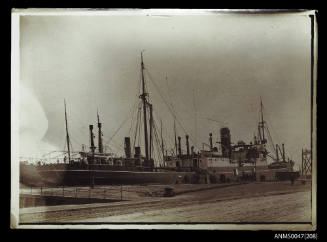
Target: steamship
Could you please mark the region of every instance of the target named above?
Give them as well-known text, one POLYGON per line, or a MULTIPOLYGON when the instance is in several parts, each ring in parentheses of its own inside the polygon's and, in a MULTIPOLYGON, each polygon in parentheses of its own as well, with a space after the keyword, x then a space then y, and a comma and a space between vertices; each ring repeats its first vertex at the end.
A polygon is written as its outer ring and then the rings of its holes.
POLYGON ((143 54, 141 52, 141 92, 134 138, 124 137, 124 157, 117 157, 112 153, 104 152, 102 137, 102 124, 97 112, 98 142, 98 147, 95 146, 94 140, 93 125, 89 125, 90 137, 90 150, 86 151, 84 147, 78 154, 78 158, 72 156, 66 109, 66 105, 64 101, 65 111, 66 137, 67 151, 63 163, 33 164, 20 163, 20 182, 29 185, 91 185, 89 186, 108 184, 148 184, 153 183, 157 184, 188 183, 207 183, 226 182, 244 180, 264 180, 287 179, 294 176, 293 168, 294 162, 288 159, 286 161, 284 145, 280 148, 278 144, 274 145, 274 157, 266 150, 267 141, 265 133, 267 129, 263 116, 261 100, 261 120, 258 126, 258 135, 250 144, 240 141, 235 144, 231 143, 231 135, 228 127, 220 128, 220 141, 214 145, 212 133, 209 134, 209 143, 206 149, 195 151, 193 146, 189 146, 189 136, 185 135, 186 143, 186 154, 182 154, 181 141, 180 135, 177 143, 176 131, 174 122, 175 146, 172 153, 165 152, 161 129, 161 144, 156 123, 153 114, 153 107, 149 100, 149 94, 146 89, 144 70, 143 54), (137 136, 144 138, 144 155, 142 155, 140 146, 136 144, 137 136), (154 143, 159 146, 155 154, 154 143), (141 134, 142 116, 143 120, 143 134, 141 134), (272 163, 268 164, 268 157, 273 159, 272 163))

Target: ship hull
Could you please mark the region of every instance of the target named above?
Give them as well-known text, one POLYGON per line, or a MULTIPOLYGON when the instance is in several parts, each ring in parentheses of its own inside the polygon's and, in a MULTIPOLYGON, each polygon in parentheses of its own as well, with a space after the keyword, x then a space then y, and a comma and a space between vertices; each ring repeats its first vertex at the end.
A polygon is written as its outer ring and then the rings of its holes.
POLYGON ((231 166, 229 167, 211 167, 207 168, 208 173, 212 176, 214 176, 216 180, 221 182, 228 181, 238 181, 243 179, 247 179, 259 181, 270 181, 279 180, 278 176, 276 176, 277 173, 286 172, 293 172, 293 169, 291 167, 272 169, 267 166, 247 166, 241 167, 235 166, 231 166))
POLYGON ((184 181, 186 176, 190 179, 195 172, 185 172, 165 171, 161 172, 141 171, 122 171, 100 170, 95 170, 91 171, 87 170, 40 170, 36 168, 29 167, 28 169, 25 167, 21 167, 20 178, 21 183, 28 185, 34 185, 38 186, 42 185, 57 186, 64 185, 68 186, 81 185, 90 185, 93 176, 95 185, 125 184, 173 184, 184 181))
POLYGON ((292 172, 292 168, 280 168, 272 169, 267 166, 263 166, 254 168, 254 166, 236 167, 232 166, 228 167, 210 167, 203 173, 199 173, 188 171, 142 171, 110 170, 104 169, 100 170, 74 169, 61 170, 57 169, 39 169, 35 166, 21 166, 20 175, 20 182, 26 185, 37 186, 75 186, 90 185, 93 177, 94 183, 96 185, 127 184, 131 185, 136 184, 161 184, 190 183, 211 183, 228 182, 244 180, 268 181, 279 180, 278 175, 275 174, 292 172))

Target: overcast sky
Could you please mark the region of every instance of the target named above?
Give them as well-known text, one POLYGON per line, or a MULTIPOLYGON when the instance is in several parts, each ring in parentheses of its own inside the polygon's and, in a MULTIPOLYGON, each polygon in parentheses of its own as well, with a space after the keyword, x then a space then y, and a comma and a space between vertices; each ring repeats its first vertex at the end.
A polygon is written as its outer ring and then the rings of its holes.
MULTIPOLYGON (((239 140, 250 141, 257 129, 261 95, 265 109, 265 119, 272 128, 271 132, 275 142, 285 143, 288 155, 300 162, 302 147, 310 148, 310 20, 308 16, 288 15, 223 15, 157 17, 151 16, 22 16, 20 24, 20 54, 21 68, 20 73, 21 93, 21 154, 39 150, 63 149, 65 144, 64 107, 64 97, 67 103, 68 123, 74 151, 81 150, 81 144, 89 145, 89 124, 96 124, 96 113, 98 107, 103 127, 104 141, 107 142, 125 119, 129 117, 130 111, 138 97, 138 87, 140 79, 140 52, 144 50, 145 76, 158 126, 162 118, 165 142, 170 149, 173 144, 173 118, 153 82, 159 87, 161 94, 175 109, 179 120, 191 138, 191 146, 197 141, 197 147, 202 148, 202 142, 208 143, 208 133, 213 132, 215 142, 219 138, 218 131, 224 124, 230 128, 233 143, 239 140), (207 120, 206 118, 217 120, 223 124, 207 120)), ((133 136, 135 124, 129 119, 108 145, 112 151, 121 152, 124 136, 133 136)), ((185 142, 183 128, 177 123, 177 134, 182 136, 183 150, 185 142)))

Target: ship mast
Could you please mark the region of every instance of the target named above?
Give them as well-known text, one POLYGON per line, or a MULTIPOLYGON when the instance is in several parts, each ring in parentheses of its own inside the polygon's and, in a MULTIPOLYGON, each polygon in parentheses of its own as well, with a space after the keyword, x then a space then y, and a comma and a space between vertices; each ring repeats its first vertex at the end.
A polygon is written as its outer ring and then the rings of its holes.
MULTIPOLYGON (((261 97, 260 95, 260 99, 261 115, 261 121, 260 125, 262 132, 262 143, 266 143, 265 138, 264 124, 263 113, 263 106, 261 97)), ((259 132, 260 137, 261 139, 261 132, 259 132)))
POLYGON ((147 101, 146 96, 148 95, 145 91, 145 86, 144 75, 143 70, 144 72, 143 54, 143 52, 141 52, 141 65, 142 83, 142 93, 140 96, 143 102, 143 106, 144 122, 144 127, 145 145, 145 150, 146 158, 147 162, 149 160, 148 145, 148 139, 147 126, 147 122, 146 107, 147 101))
POLYGON ((177 149, 177 140, 176 131, 175 118, 174 121, 174 131, 175 145, 175 149, 176 153, 175 153, 177 157, 178 152, 177 149))
POLYGON ((160 120, 161 122, 161 147, 163 158, 164 161, 164 148, 163 135, 162 126, 163 128, 162 124, 162 120, 160 120))
POLYGON ((95 164, 95 159, 94 152, 96 148, 94 145, 94 142, 93 137, 94 139, 93 130, 93 125, 89 125, 90 135, 90 147, 92 154, 92 159, 90 163, 89 164, 89 169, 90 183, 90 187, 93 188, 94 186, 94 178, 93 167, 94 169, 93 165, 95 164))
POLYGON ((149 156, 151 160, 153 153, 152 155, 153 151, 153 113, 152 104, 148 103, 150 111, 150 121, 149 119, 150 125, 150 147, 149 147, 150 149, 149 156))
POLYGON ((97 113, 98 127, 98 145, 99 153, 103 153, 102 137, 101 126, 100 120, 99 117, 98 111, 97 109, 97 113))
POLYGON ((65 117, 66 131, 66 137, 68 152, 68 156, 69 162, 68 160, 69 165, 71 163, 70 148, 70 140, 68 130, 67 118, 66 107, 66 102, 64 98, 65 117))

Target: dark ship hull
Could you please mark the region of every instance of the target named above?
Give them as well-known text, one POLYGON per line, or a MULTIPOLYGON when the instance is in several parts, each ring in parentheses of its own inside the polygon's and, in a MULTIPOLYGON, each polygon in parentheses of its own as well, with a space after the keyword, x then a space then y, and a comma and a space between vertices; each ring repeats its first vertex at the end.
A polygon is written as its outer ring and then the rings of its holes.
POLYGON ((94 180, 95 185, 127 184, 131 185, 136 184, 174 184, 182 181, 186 179, 185 176, 190 178, 195 172, 181 172, 157 170, 158 171, 142 171, 123 169, 107 170, 109 169, 96 169, 92 170, 82 169, 40 169, 33 165, 20 165, 20 182, 26 185, 37 186, 73 186, 77 185, 81 186, 86 185, 90 185, 90 182, 92 175, 94 180))

